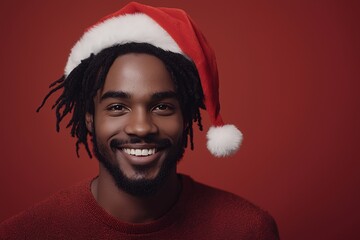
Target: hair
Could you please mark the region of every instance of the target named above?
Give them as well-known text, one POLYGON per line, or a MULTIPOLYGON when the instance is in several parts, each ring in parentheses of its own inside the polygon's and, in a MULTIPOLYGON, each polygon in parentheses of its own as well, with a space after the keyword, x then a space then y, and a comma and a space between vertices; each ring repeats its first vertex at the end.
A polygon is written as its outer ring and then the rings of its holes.
POLYGON ((64 75, 49 86, 50 90, 38 108, 37 113, 42 108, 50 96, 61 89, 63 90, 61 94, 51 108, 55 109, 56 119, 56 129, 59 133, 61 121, 68 115, 72 116, 66 127, 71 129, 71 136, 77 138, 76 147, 76 153, 79 158, 79 148, 80 144, 84 144, 86 150, 90 157, 92 157, 89 147, 88 138, 91 134, 86 127, 85 118, 86 113, 94 114, 94 98, 97 93, 104 85, 107 74, 110 68, 117 57, 129 53, 144 53, 152 55, 159 58, 163 62, 170 74, 173 81, 181 109, 185 126, 183 148, 187 147, 189 139, 192 151, 194 149, 193 136, 193 122, 197 122, 199 129, 202 130, 200 108, 205 109, 203 92, 198 72, 194 63, 186 57, 181 54, 170 52, 146 43, 125 43, 127 44, 117 45, 104 49, 96 55, 94 54, 84 60, 66 76, 64 75))

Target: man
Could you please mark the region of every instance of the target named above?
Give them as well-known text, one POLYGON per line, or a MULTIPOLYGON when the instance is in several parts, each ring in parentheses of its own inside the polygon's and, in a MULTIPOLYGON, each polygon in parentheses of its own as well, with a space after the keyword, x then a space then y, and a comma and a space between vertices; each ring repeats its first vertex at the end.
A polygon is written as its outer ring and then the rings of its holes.
POLYGON ((62 93, 54 104, 57 120, 57 130, 64 116, 70 115, 71 134, 78 139, 76 146, 77 152, 81 143, 92 157, 88 140, 93 141, 93 153, 99 161, 99 176, 58 193, 32 208, 2 223, 0 229, 0 237, 6 239, 278 239, 277 226, 270 215, 238 196, 197 183, 187 176, 177 174, 176 166, 189 142, 193 150, 193 122, 197 122, 198 127, 202 129, 200 108, 207 110, 213 125, 208 132, 208 148, 217 158, 235 153, 241 141, 241 132, 231 125, 224 125, 219 112, 218 83, 217 69, 214 54, 203 36, 185 12, 179 9, 157 8, 131 2, 121 10, 104 18, 86 31, 73 48, 65 68, 64 76, 54 83, 51 90, 42 103, 41 108, 51 94, 61 89, 62 93))

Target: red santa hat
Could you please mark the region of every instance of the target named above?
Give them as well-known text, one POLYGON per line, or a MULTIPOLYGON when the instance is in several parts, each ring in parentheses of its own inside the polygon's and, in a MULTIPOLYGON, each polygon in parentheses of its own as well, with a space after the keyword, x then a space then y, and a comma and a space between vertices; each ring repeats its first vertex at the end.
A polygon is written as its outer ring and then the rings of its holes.
POLYGON ((219 91, 219 83, 217 67, 215 55, 205 38, 191 19, 183 10, 172 8, 157 8, 141 4, 135 2, 131 2, 120 10, 103 18, 99 22, 87 29, 81 38, 72 49, 65 68, 65 77, 69 75, 71 71, 79 65, 82 60, 87 58, 92 54, 97 54, 102 50, 112 46, 131 42, 142 43, 148 43, 160 48, 176 53, 180 53, 194 62, 197 68, 204 94, 205 105, 212 124, 207 134, 207 147, 212 154, 217 157, 222 157, 230 155, 236 152, 242 141, 242 134, 234 125, 224 124, 220 114, 219 91))

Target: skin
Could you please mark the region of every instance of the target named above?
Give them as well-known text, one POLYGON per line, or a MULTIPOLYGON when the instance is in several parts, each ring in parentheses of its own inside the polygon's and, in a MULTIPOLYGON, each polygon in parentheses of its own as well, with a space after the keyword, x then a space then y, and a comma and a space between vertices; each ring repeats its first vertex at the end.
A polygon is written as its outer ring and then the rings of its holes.
MULTIPOLYGON (((173 160, 177 157, 182 144, 184 125, 180 106, 175 94, 175 88, 170 75, 162 61, 152 55, 131 53, 118 57, 110 68, 103 87, 97 94, 94 99, 95 110, 93 115, 89 113, 86 114, 86 124, 89 131, 96 131, 96 143, 101 146, 102 154, 108 162, 115 166, 130 180, 152 180, 157 177, 164 162, 173 160), (157 149, 153 155, 150 151, 149 156, 134 156, 128 153, 128 149, 157 149), (125 143, 116 148, 112 148, 110 142, 115 139, 125 143), (170 144, 160 148, 157 142, 165 140, 170 144), (132 142, 133 138, 137 139, 136 143, 132 142)), ((99 168, 99 176, 93 181, 91 189, 95 199, 108 213, 126 222, 137 223, 149 222, 162 216, 172 207, 178 198, 181 187, 176 171, 176 164, 170 169, 162 184, 155 193, 148 196, 138 196, 129 193, 117 185, 113 177, 100 161, 99 168)))

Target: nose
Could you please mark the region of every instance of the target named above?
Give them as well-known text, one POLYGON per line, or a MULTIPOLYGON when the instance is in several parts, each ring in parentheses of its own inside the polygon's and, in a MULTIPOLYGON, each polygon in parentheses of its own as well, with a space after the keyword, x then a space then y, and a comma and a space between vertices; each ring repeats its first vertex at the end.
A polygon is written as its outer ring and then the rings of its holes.
POLYGON ((140 137, 146 137, 146 136, 155 134, 158 132, 158 128, 156 124, 154 123, 150 114, 145 110, 138 109, 134 109, 130 114, 130 116, 128 120, 128 122, 125 127, 125 131, 128 135, 132 135, 140 137))

